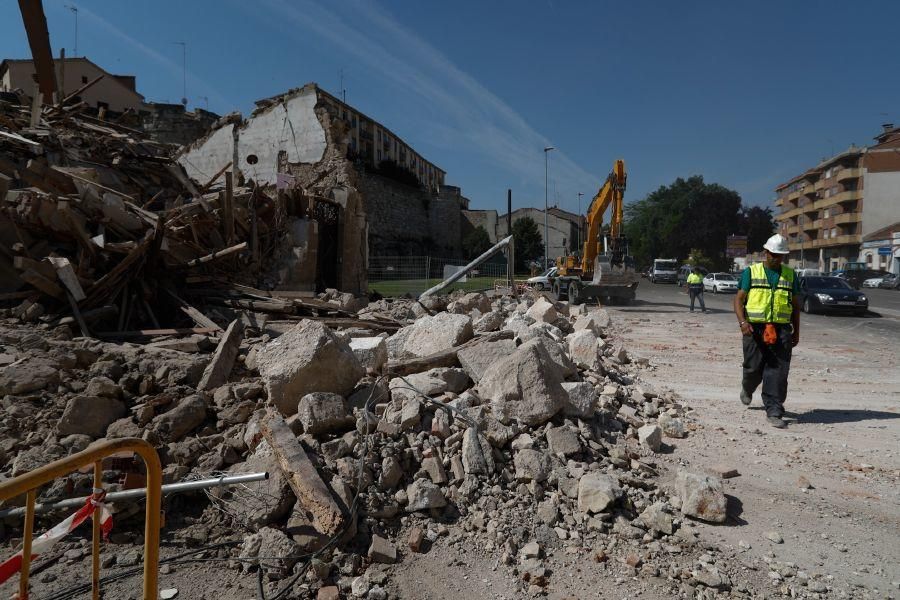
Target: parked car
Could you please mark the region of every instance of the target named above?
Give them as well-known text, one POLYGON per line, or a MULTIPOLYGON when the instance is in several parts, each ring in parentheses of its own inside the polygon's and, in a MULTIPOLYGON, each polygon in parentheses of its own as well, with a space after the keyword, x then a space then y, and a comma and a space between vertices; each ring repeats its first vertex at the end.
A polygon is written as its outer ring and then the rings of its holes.
POLYGON ((527 284, 539 291, 546 289, 551 289, 552 285, 552 279, 556 276, 558 271, 557 267, 552 267, 540 275, 527 279, 527 284))
POLYGON ((856 269, 854 270, 844 270, 840 277, 846 281, 855 289, 859 289, 866 280, 874 278, 880 278, 887 274, 887 272, 878 270, 868 269, 856 269))
POLYGON ((799 279, 800 292, 799 297, 803 311, 808 313, 823 312, 847 312, 863 316, 868 310, 868 299, 864 294, 853 289, 847 281, 837 277, 805 277, 799 279))
MULTIPOLYGON (((684 265, 679 269, 676 281, 676 285, 680 286, 684 286, 686 282, 687 276, 691 273, 693 269, 693 265, 684 265)), ((699 267, 701 274, 705 276, 708 272, 705 268, 699 267)))
POLYGON ((703 279, 703 286, 704 290, 709 290, 714 293, 725 292, 737 292, 738 280, 734 275, 727 273, 717 272, 707 274, 703 279))
POLYGON ((884 289, 900 289, 900 276, 893 274, 889 274, 884 277, 878 287, 884 289))
POLYGON ((880 277, 876 277, 867 279, 862 282, 862 287, 867 288, 878 288, 884 279, 884 276, 880 277))

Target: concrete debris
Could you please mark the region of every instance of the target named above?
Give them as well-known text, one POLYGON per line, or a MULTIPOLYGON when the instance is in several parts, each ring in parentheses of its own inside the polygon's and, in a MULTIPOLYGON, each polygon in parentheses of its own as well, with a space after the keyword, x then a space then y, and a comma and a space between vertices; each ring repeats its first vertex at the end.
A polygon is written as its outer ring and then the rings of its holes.
POLYGON ((388 359, 388 354, 387 345, 383 337, 362 337, 352 339, 349 345, 352 352, 357 358, 359 362, 365 369, 378 372, 388 359))
POLYGON ((256 359, 257 366, 266 386, 268 398, 285 417, 297 413, 297 405, 300 398, 312 392, 330 392, 346 396, 353 391, 355 385, 365 374, 364 369, 346 342, 322 323, 310 320, 303 320, 286 333, 259 348, 256 359))
POLYGON ((82 395, 71 398, 68 402, 58 425, 59 435, 82 434, 95 438, 104 437, 108 426, 126 414, 126 406, 116 398, 82 395))
POLYGON ((615 502, 623 496, 623 492, 617 480, 613 476, 590 473, 580 477, 578 484, 578 510, 583 513, 602 513, 612 506, 615 502))
MULTIPOLYGON (((641 575, 666 572, 659 554, 692 542, 692 532, 672 511, 714 522, 724 520, 725 499, 717 479, 687 474, 679 475, 677 498, 659 485, 666 462, 656 462, 662 436, 684 436, 691 418, 672 393, 653 391, 640 381, 640 366, 620 362, 598 336, 616 335, 601 311, 580 309, 574 318, 550 301, 457 293, 427 303, 453 310, 420 317, 399 330, 378 332, 353 324, 330 326, 314 317, 259 329, 234 316, 228 331, 211 333, 209 347, 189 352, 159 345, 113 344, 90 339, 0 328, 0 355, 10 355, 0 372, 7 394, 0 402, 11 418, 0 423, 0 476, 21 473, 85 447, 100 437, 144 437, 159 447, 167 483, 223 471, 233 474, 266 471, 270 477, 251 492, 217 489, 202 516, 174 532, 195 544, 232 534, 237 526, 250 530, 237 554, 272 580, 295 574, 302 555, 330 546, 310 563, 298 597, 388 597, 390 568, 405 553, 431 552, 445 542, 472 545, 497 553, 498 564, 517 569, 521 595, 545 593, 555 576, 544 560, 555 548, 581 552, 641 575), (641 540, 651 544, 645 553, 632 548, 641 540), (472 327, 490 317, 491 327, 472 327)), ((355 320, 415 318, 411 301, 372 301, 355 320)), ((685 580, 714 588, 710 569, 683 570, 685 580)), ((332 306, 363 305, 358 300, 330 290, 319 300, 332 306)), ((74 484, 90 489, 90 474, 76 474, 74 484)), ((128 524, 132 513, 121 512, 116 522, 128 524)))
POLYGON ((662 446, 662 429, 656 425, 644 425, 638 429, 638 438, 641 445, 652 452, 659 452, 662 446))
POLYGON ((443 312, 433 316, 428 316, 418 319, 403 336, 402 349, 399 350, 398 358, 415 357, 424 357, 460 345, 473 337, 472 320, 470 316, 443 312))
POLYGON ((689 472, 683 469, 678 471, 676 481, 677 492, 682 501, 681 512, 686 515, 710 522, 721 523, 725 521, 727 516, 726 509, 726 499, 720 479, 706 475, 689 472))
POLYGON ((504 423, 514 419, 530 426, 540 425, 554 416, 565 404, 568 396, 561 386, 562 378, 558 368, 554 364, 543 343, 539 340, 533 340, 522 345, 511 355, 502 358, 488 367, 478 384, 478 394, 490 402, 496 416, 504 423))

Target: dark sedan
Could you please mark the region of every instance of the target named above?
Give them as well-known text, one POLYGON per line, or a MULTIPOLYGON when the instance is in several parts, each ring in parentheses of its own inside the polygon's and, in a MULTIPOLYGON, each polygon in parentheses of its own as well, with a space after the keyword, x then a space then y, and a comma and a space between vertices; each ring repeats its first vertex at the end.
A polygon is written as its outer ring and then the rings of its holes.
POLYGON ((821 277, 816 276, 799 278, 800 292, 799 297, 803 311, 808 313, 823 312, 848 312, 863 316, 868 310, 868 298, 862 293, 855 290, 843 279, 836 277, 821 277))

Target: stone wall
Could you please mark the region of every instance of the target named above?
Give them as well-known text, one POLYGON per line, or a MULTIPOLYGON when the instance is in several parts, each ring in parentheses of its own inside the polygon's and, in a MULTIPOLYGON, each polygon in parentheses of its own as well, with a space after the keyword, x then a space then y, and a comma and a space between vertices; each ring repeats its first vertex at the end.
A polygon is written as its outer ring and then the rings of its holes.
POLYGON ((219 116, 213 113, 200 109, 190 112, 186 111, 184 106, 179 104, 149 103, 142 106, 141 113, 142 127, 151 139, 164 143, 175 144, 181 146, 190 144, 206 135, 218 120, 219 116))
POLYGON ((359 181, 369 225, 369 256, 392 256, 425 255, 448 258, 461 257, 462 215, 461 207, 465 201, 456 188, 444 186, 438 196, 372 173, 360 174, 359 181))

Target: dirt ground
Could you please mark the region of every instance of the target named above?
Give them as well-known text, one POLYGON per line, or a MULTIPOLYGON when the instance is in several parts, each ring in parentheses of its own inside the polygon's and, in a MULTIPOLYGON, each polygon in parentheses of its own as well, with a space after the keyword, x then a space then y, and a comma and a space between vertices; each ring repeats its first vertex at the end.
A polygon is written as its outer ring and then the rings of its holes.
MULTIPOLYGON (((684 440, 667 439, 671 452, 658 456, 661 470, 673 471, 679 464, 701 469, 717 466, 736 469, 741 475, 724 481, 731 517, 724 526, 691 523, 702 541, 685 563, 704 550, 713 553, 735 581, 732 596, 789 597, 792 588, 798 597, 900 598, 900 376, 898 355, 900 323, 897 319, 866 319, 803 315, 801 341, 793 357, 787 408, 788 429, 778 431, 767 424, 758 391, 749 409, 738 401, 741 361, 740 337, 730 306, 731 297, 707 297, 710 313, 687 313, 685 295, 672 286, 645 287, 636 306, 610 309, 616 325, 612 343, 623 342, 633 356, 650 360, 641 377, 659 390, 673 389, 692 410, 696 426, 684 440), (826 584, 818 594, 797 582, 805 576, 826 584), (783 543, 770 542, 769 533, 778 533, 783 543)), ((439 551, 410 557, 394 570, 395 590, 405 598, 516 598, 522 595, 485 552, 470 547, 446 546, 439 551)), ((551 598, 654 598, 689 597, 692 592, 664 577, 636 576, 613 560, 597 565, 586 553, 568 554, 562 548, 547 558, 554 570, 547 592, 551 598)))

